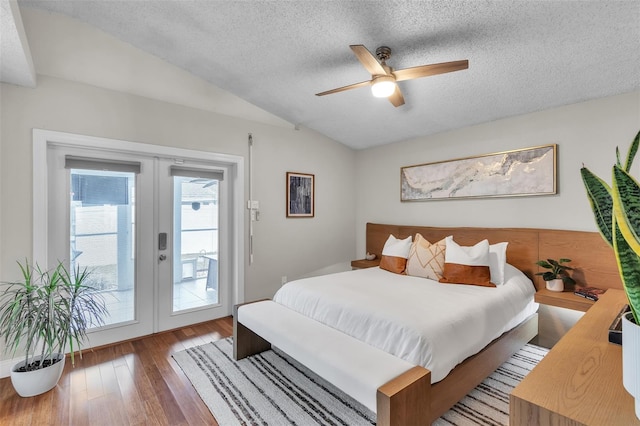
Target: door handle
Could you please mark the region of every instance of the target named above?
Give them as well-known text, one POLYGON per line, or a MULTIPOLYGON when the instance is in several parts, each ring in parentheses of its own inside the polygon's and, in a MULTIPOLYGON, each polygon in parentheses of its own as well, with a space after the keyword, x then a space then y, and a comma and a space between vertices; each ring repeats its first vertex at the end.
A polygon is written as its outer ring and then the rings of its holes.
POLYGON ((165 254, 161 254, 160 256, 159 254, 159 260, 162 261, 166 260, 166 256, 165 254))
POLYGON ((167 233, 165 232, 161 233, 159 233, 158 240, 158 250, 166 250, 167 246, 167 233))

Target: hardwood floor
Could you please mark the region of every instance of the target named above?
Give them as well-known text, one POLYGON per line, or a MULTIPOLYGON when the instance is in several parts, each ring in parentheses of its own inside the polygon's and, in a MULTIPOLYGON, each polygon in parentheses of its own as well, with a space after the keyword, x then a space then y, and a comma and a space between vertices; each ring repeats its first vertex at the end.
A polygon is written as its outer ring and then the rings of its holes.
POLYGON ((217 425, 215 420, 173 358, 171 354, 186 348, 221 339, 232 335, 232 317, 228 317, 94 350, 83 351, 83 360, 76 358, 76 366, 72 367, 68 359, 61 379, 56 388, 44 394, 29 398, 21 398, 15 393, 9 378, 0 379, 0 424, 5 425, 158 425, 217 425))

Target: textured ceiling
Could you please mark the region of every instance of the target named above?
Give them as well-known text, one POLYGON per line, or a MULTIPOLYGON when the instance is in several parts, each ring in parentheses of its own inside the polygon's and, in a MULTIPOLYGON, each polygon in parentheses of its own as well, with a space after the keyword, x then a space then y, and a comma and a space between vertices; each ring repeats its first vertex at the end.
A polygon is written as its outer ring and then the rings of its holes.
POLYGON ((20 7, 34 7, 71 16, 178 66, 293 124, 308 127, 356 149, 404 140, 543 109, 640 89, 640 1, 296 1, 212 1, 178 0, 150 1, 85 0, 81 1, 18 1, 20 7), (469 59, 468 70, 399 83, 407 104, 395 109, 386 99, 373 98, 367 87, 322 97, 313 94, 371 78, 349 49, 349 44, 363 44, 371 51, 384 44, 394 50, 388 64, 397 69, 432 63, 469 59))
POLYGON ((29 48, 24 31, 18 5, 15 0, 0 0, 0 81, 8 83, 30 87, 35 87, 36 82, 35 80, 36 76, 29 48))

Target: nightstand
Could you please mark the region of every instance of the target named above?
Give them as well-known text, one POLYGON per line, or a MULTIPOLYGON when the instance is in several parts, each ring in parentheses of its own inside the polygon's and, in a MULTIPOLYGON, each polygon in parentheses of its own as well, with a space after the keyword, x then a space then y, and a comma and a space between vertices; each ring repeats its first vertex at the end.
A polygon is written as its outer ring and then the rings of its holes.
POLYGON ((380 258, 378 258, 371 260, 363 259, 353 260, 351 261, 351 265, 352 269, 363 269, 368 268, 375 267, 379 266, 380 262, 380 258))
POLYGON ((585 298, 575 295, 572 291, 556 292, 545 289, 541 289, 536 292, 534 300, 538 303, 547 305, 576 310, 584 312, 588 311, 593 306, 595 302, 585 298))

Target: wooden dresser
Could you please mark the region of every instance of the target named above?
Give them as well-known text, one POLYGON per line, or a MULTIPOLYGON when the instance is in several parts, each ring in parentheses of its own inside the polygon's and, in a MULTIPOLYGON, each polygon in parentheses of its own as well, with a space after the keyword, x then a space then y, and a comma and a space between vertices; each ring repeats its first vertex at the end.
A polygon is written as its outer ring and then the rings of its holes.
POLYGON ((625 390, 622 383, 622 351, 620 346, 608 342, 608 328, 626 302, 626 294, 621 290, 609 289, 567 333, 513 391, 510 396, 510 426, 531 425, 622 425, 627 426, 640 425, 640 422, 635 415, 633 398, 625 390))

